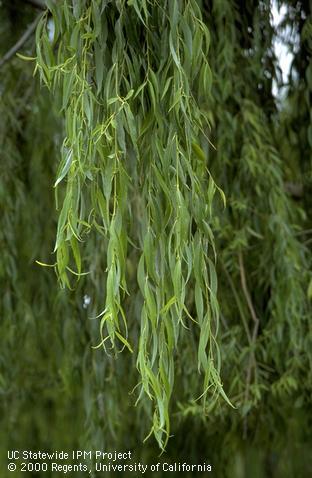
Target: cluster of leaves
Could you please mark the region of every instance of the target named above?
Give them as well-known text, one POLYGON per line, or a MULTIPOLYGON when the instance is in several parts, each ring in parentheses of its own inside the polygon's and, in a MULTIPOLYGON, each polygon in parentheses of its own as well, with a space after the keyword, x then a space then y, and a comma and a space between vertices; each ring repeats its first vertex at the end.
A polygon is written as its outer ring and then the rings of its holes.
MULTIPOLYGON (((15 58, 4 66, 0 87, 2 170, 0 178, 1 246, 0 278, 3 295, 0 306, 2 346, 0 358, 1 428, 12 430, 0 438, 6 448, 49 448, 131 449, 142 462, 154 461, 157 452, 153 440, 141 445, 151 425, 159 447, 166 447, 166 460, 200 462, 205 458, 214 464, 216 476, 240 478, 244 476, 306 476, 309 453, 308 418, 310 412, 311 380, 311 330, 308 322, 309 246, 309 211, 311 206, 309 189, 310 63, 310 9, 306 1, 299 10, 296 2, 287 2, 289 24, 301 35, 287 101, 277 110, 271 87, 278 74, 272 43, 275 34, 270 19, 270 2, 247 1, 242 9, 236 0, 201 1, 63 1, 49 3, 37 29, 37 72, 53 94, 54 107, 62 113, 56 122, 49 93, 32 78, 33 65, 15 58), (36 259, 49 264, 54 240, 56 259, 54 266, 64 290, 59 290, 53 274, 33 263, 36 259), (286 181, 304 182, 303 198, 291 199, 286 181), (217 396, 222 392, 220 374, 235 410, 217 396), (219 184, 228 199, 224 210, 222 193, 214 199, 219 184), (51 190, 55 183, 57 215, 51 190), (176 436, 167 443, 170 430, 176 436)), ((27 6, 10 32, 12 3, 0 15, 4 49, 8 50, 19 27, 21 33, 34 16, 33 7, 27 6)), ((24 55, 36 57, 34 37, 25 45, 24 55)))
MULTIPOLYGON (((225 335, 221 339, 224 368, 222 376, 227 390, 238 409, 237 426, 243 424, 244 436, 248 435, 248 424, 252 431, 258 423, 260 441, 269 435, 280 444, 280 428, 270 421, 273 414, 280 415, 286 428, 292 403, 300 412, 308 414, 311 391, 310 367, 311 329, 309 322, 311 311, 308 295, 310 257, 302 239, 301 226, 308 224, 302 205, 292 200, 287 191, 287 161, 292 162, 293 158, 285 157, 279 130, 279 110, 273 108, 270 94, 263 95, 264 90, 272 90, 272 80, 276 77, 272 48, 268 49, 268 38, 272 38, 272 27, 270 21, 270 2, 262 2, 247 21, 236 8, 236 2, 211 2, 213 20, 207 19, 213 41, 213 48, 216 53, 210 64, 215 78, 212 94, 214 116, 212 122, 217 150, 209 153, 210 170, 225 192, 228 204, 225 214, 218 218, 219 232, 215 234, 220 266, 218 272, 225 335), (266 421, 266 411, 262 406, 264 402, 270 403, 266 421), (260 16, 263 26, 261 35, 258 29, 260 16), (258 422, 260 414, 263 425, 258 422)), ((219 412, 227 414, 227 409, 221 405, 219 412)), ((251 10, 253 1, 245 6, 251 10)), ((298 162, 293 167, 300 170, 298 162)))
POLYGON ((220 362, 215 336, 218 326, 217 284, 213 233, 211 229, 212 203, 217 188, 205 164, 206 158, 202 147, 207 148, 208 119, 204 108, 198 106, 198 101, 209 96, 211 78, 207 57, 210 40, 209 33, 201 18, 201 12, 196 1, 178 2, 128 2, 76 1, 71 4, 65 0, 56 6, 49 2, 54 28, 53 42, 48 37, 48 13, 43 16, 37 28, 37 69, 46 85, 60 97, 61 108, 64 113, 66 135, 62 148, 62 157, 56 182, 57 202, 62 194, 55 247, 57 272, 61 283, 70 287, 68 271, 80 277, 83 273, 80 249, 93 228, 105 245, 105 264, 106 276, 103 291, 104 310, 100 314, 101 345, 107 352, 119 349, 118 343, 137 353, 137 367, 140 374, 140 399, 143 392, 155 403, 152 431, 161 447, 168 441, 170 427, 169 403, 174 383, 175 355, 183 328, 198 327, 198 368, 204 375, 204 400, 208 389, 214 398, 220 393, 226 398, 219 378, 220 362), (136 270, 140 294, 128 291, 127 262, 136 270), (133 316, 125 312, 124 302, 128 293, 139 304, 133 316), (130 345, 128 327, 139 328, 138 342, 130 345), (192 310, 193 290, 196 310, 192 310), (77 270, 73 270, 71 256, 77 270))
MULTIPOLYGON (((311 194, 312 188, 311 165, 312 131, 311 123, 312 119, 311 114, 312 70, 311 64, 312 42, 312 15, 310 2, 304 2, 299 6, 297 2, 289 1, 287 5, 287 13, 280 27, 282 36, 285 30, 295 31, 289 41, 289 47, 294 55, 289 77, 286 84, 288 94, 281 115, 281 123, 278 140, 281 141, 281 153, 287 165, 286 173, 288 181, 295 181, 301 185, 300 195, 303 199, 304 207, 308 217, 311 217, 311 194)), ((308 230, 311 226, 311 221, 307 226, 308 230)), ((304 240, 310 239, 307 235, 304 240)))

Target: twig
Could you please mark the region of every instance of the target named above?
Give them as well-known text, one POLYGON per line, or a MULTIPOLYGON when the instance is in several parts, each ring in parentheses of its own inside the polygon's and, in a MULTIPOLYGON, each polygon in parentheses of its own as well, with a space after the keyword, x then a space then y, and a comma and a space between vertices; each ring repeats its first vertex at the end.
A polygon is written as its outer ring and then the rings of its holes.
POLYGON ((220 261, 224 271, 233 293, 233 295, 236 301, 241 317, 246 333, 249 345, 251 345, 251 341, 252 341, 250 333, 245 315, 242 307, 240 301, 239 297, 232 280, 230 275, 225 265, 222 261, 220 261))
MULTIPOLYGON (((247 285, 243 257, 241 250, 238 255, 240 271, 241 283, 243 291, 254 325, 251 340, 251 350, 247 369, 246 376, 245 402, 247 403, 249 396, 250 385, 251 379, 252 367, 256 365, 256 361, 255 357, 254 346, 257 338, 259 325, 259 320, 255 311, 247 285)), ((247 436, 247 414, 244 421, 244 438, 248 437, 247 436)))
POLYGON ((238 254, 239 259, 240 273, 241 279, 241 283, 244 294, 250 311, 252 319, 257 327, 256 332, 257 332, 259 320, 255 311, 250 295, 247 285, 245 271, 242 253, 240 250, 238 254))
POLYGON ((16 53, 23 45, 32 34, 34 32, 38 22, 42 15, 42 13, 40 13, 30 25, 20 38, 2 58, 0 61, 0 68, 16 54, 16 53))

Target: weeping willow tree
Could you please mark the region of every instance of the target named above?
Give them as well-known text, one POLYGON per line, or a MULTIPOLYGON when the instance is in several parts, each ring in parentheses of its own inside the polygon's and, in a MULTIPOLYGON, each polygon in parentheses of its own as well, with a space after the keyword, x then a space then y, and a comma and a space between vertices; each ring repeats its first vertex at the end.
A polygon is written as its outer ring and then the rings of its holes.
POLYGON ((210 459, 217 476, 307 476, 310 439, 306 422, 311 415, 311 354, 309 245, 310 101, 311 6, 281 1, 288 8, 285 20, 300 38, 293 64, 294 73, 282 104, 272 95, 272 82, 281 80, 272 44, 277 33, 271 22, 271 3, 248 1, 242 6, 234 0, 144 1, 48 1, 44 10, 36 9, 45 2, 4 2, 0 20, 2 36, 1 127, 3 166, 0 182, 2 215, 1 242, 2 323, 1 380, 5 428, 11 433, 2 437, 6 448, 26 448, 46 448, 132 449, 142 461, 151 461, 163 450, 167 460, 197 463, 210 459), (304 183, 304 193, 295 195, 293 185, 304 183))

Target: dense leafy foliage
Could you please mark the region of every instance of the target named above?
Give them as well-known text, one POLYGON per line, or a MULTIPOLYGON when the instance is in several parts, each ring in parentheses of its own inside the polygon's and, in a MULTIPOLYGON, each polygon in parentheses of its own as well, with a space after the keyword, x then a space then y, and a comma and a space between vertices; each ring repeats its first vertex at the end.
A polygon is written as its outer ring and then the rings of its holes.
MULTIPOLYGON (((282 101, 272 96, 272 81, 282 82, 272 45, 276 32, 271 23, 269 2, 245 2, 243 9, 235 0, 143 1, 47 1, 48 9, 38 16, 36 35, 30 35, 21 51, 26 58, 12 57, 1 66, 0 98, 3 169, 0 177, 1 217, 1 331, 2 339, 0 388, 3 399, 4 423, 11 433, 0 437, 5 448, 27 447, 54 449, 82 447, 133 450, 147 462, 163 448, 171 459, 200 462, 209 457, 217 476, 307 476, 309 443, 307 417, 311 417, 311 287, 309 250, 311 199, 311 4, 282 1, 288 10, 284 21, 298 36, 291 77, 282 101), (300 184, 300 194, 293 194, 294 185, 300 184)), ((39 13, 32 5, 4 1, 0 19, 3 57, 39 13)))

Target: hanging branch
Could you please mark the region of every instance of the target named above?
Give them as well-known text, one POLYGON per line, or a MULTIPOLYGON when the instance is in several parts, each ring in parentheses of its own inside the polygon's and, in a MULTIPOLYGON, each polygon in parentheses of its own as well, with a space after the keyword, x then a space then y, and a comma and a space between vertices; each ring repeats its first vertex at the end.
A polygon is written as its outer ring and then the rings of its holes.
POLYGON ((258 329, 259 320, 257 317, 251 298, 247 285, 245 271, 242 253, 241 254, 241 250, 238 254, 239 260, 241 283, 245 298, 249 309, 251 314, 252 319, 255 325, 254 326, 254 330, 252 336, 252 340, 254 341, 256 337, 258 329))
MULTIPOLYGON (((259 325, 259 320, 255 311, 248 288, 247 284, 244 264, 242 252, 239 250, 238 256, 239 262, 241 283, 243 292, 251 315, 254 325, 254 326, 251 338, 251 351, 248 363, 246 378, 245 403, 247 403, 249 396, 251 377, 252 367, 255 366, 256 362, 255 358, 254 347, 257 337, 259 325)), ((244 438, 247 434, 247 419, 245 416, 244 427, 244 438)))
POLYGON ((58 278, 63 287, 71 287, 70 262, 76 265, 76 277, 81 275, 83 248, 80 239, 94 227, 93 217, 106 242, 105 284, 100 315, 100 345, 107 353, 110 346, 117 355, 124 347, 135 354, 141 389, 138 400, 152 400, 152 430, 160 448, 164 449, 170 435, 170 406, 176 371, 175 351, 182 346, 185 322, 191 320, 191 327, 198 327, 197 357, 198 368, 203 377, 202 405, 205 409, 207 397, 220 395, 228 401, 222 387, 218 344, 211 332, 217 329, 219 318, 213 232, 209 226, 215 194, 219 193, 225 204, 225 198, 208 171, 205 151, 210 141, 206 136, 207 120, 201 101, 202 96, 208 97, 212 81, 208 58, 210 35, 201 18, 201 12, 196 1, 182 2, 168 2, 169 12, 156 1, 142 3, 142 10, 138 6, 139 2, 113 2, 101 14, 100 1, 81 2, 81 9, 57 7, 52 14, 57 34, 57 52, 52 52, 45 23, 40 21, 37 32, 37 69, 43 82, 58 96, 61 87, 66 136, 55 187, 65 191, 56 234, 55 248, 58 278), (141 321, 138 333, 139 340, 131 344, 128 329, 138 322, 126 310, 126 300, 134 304, 138 296, 128 292, 129 282, 127 271, 128 245, 131 241, 139 245, 134 261, 139 292, 141 321), (189 306, 194 289, 195 307, 189 306), (162 42, 160 50, 152 46, 162 42), (192 223, 198 226, 192 231, 192 223))
POLYGON ((20 38, 12 48, 4 55, 0 61, 0 68, 15 55, 33 33, 35 30, 39 20, 41 18, 42 14, 41 12, 29 26, 20 38))

